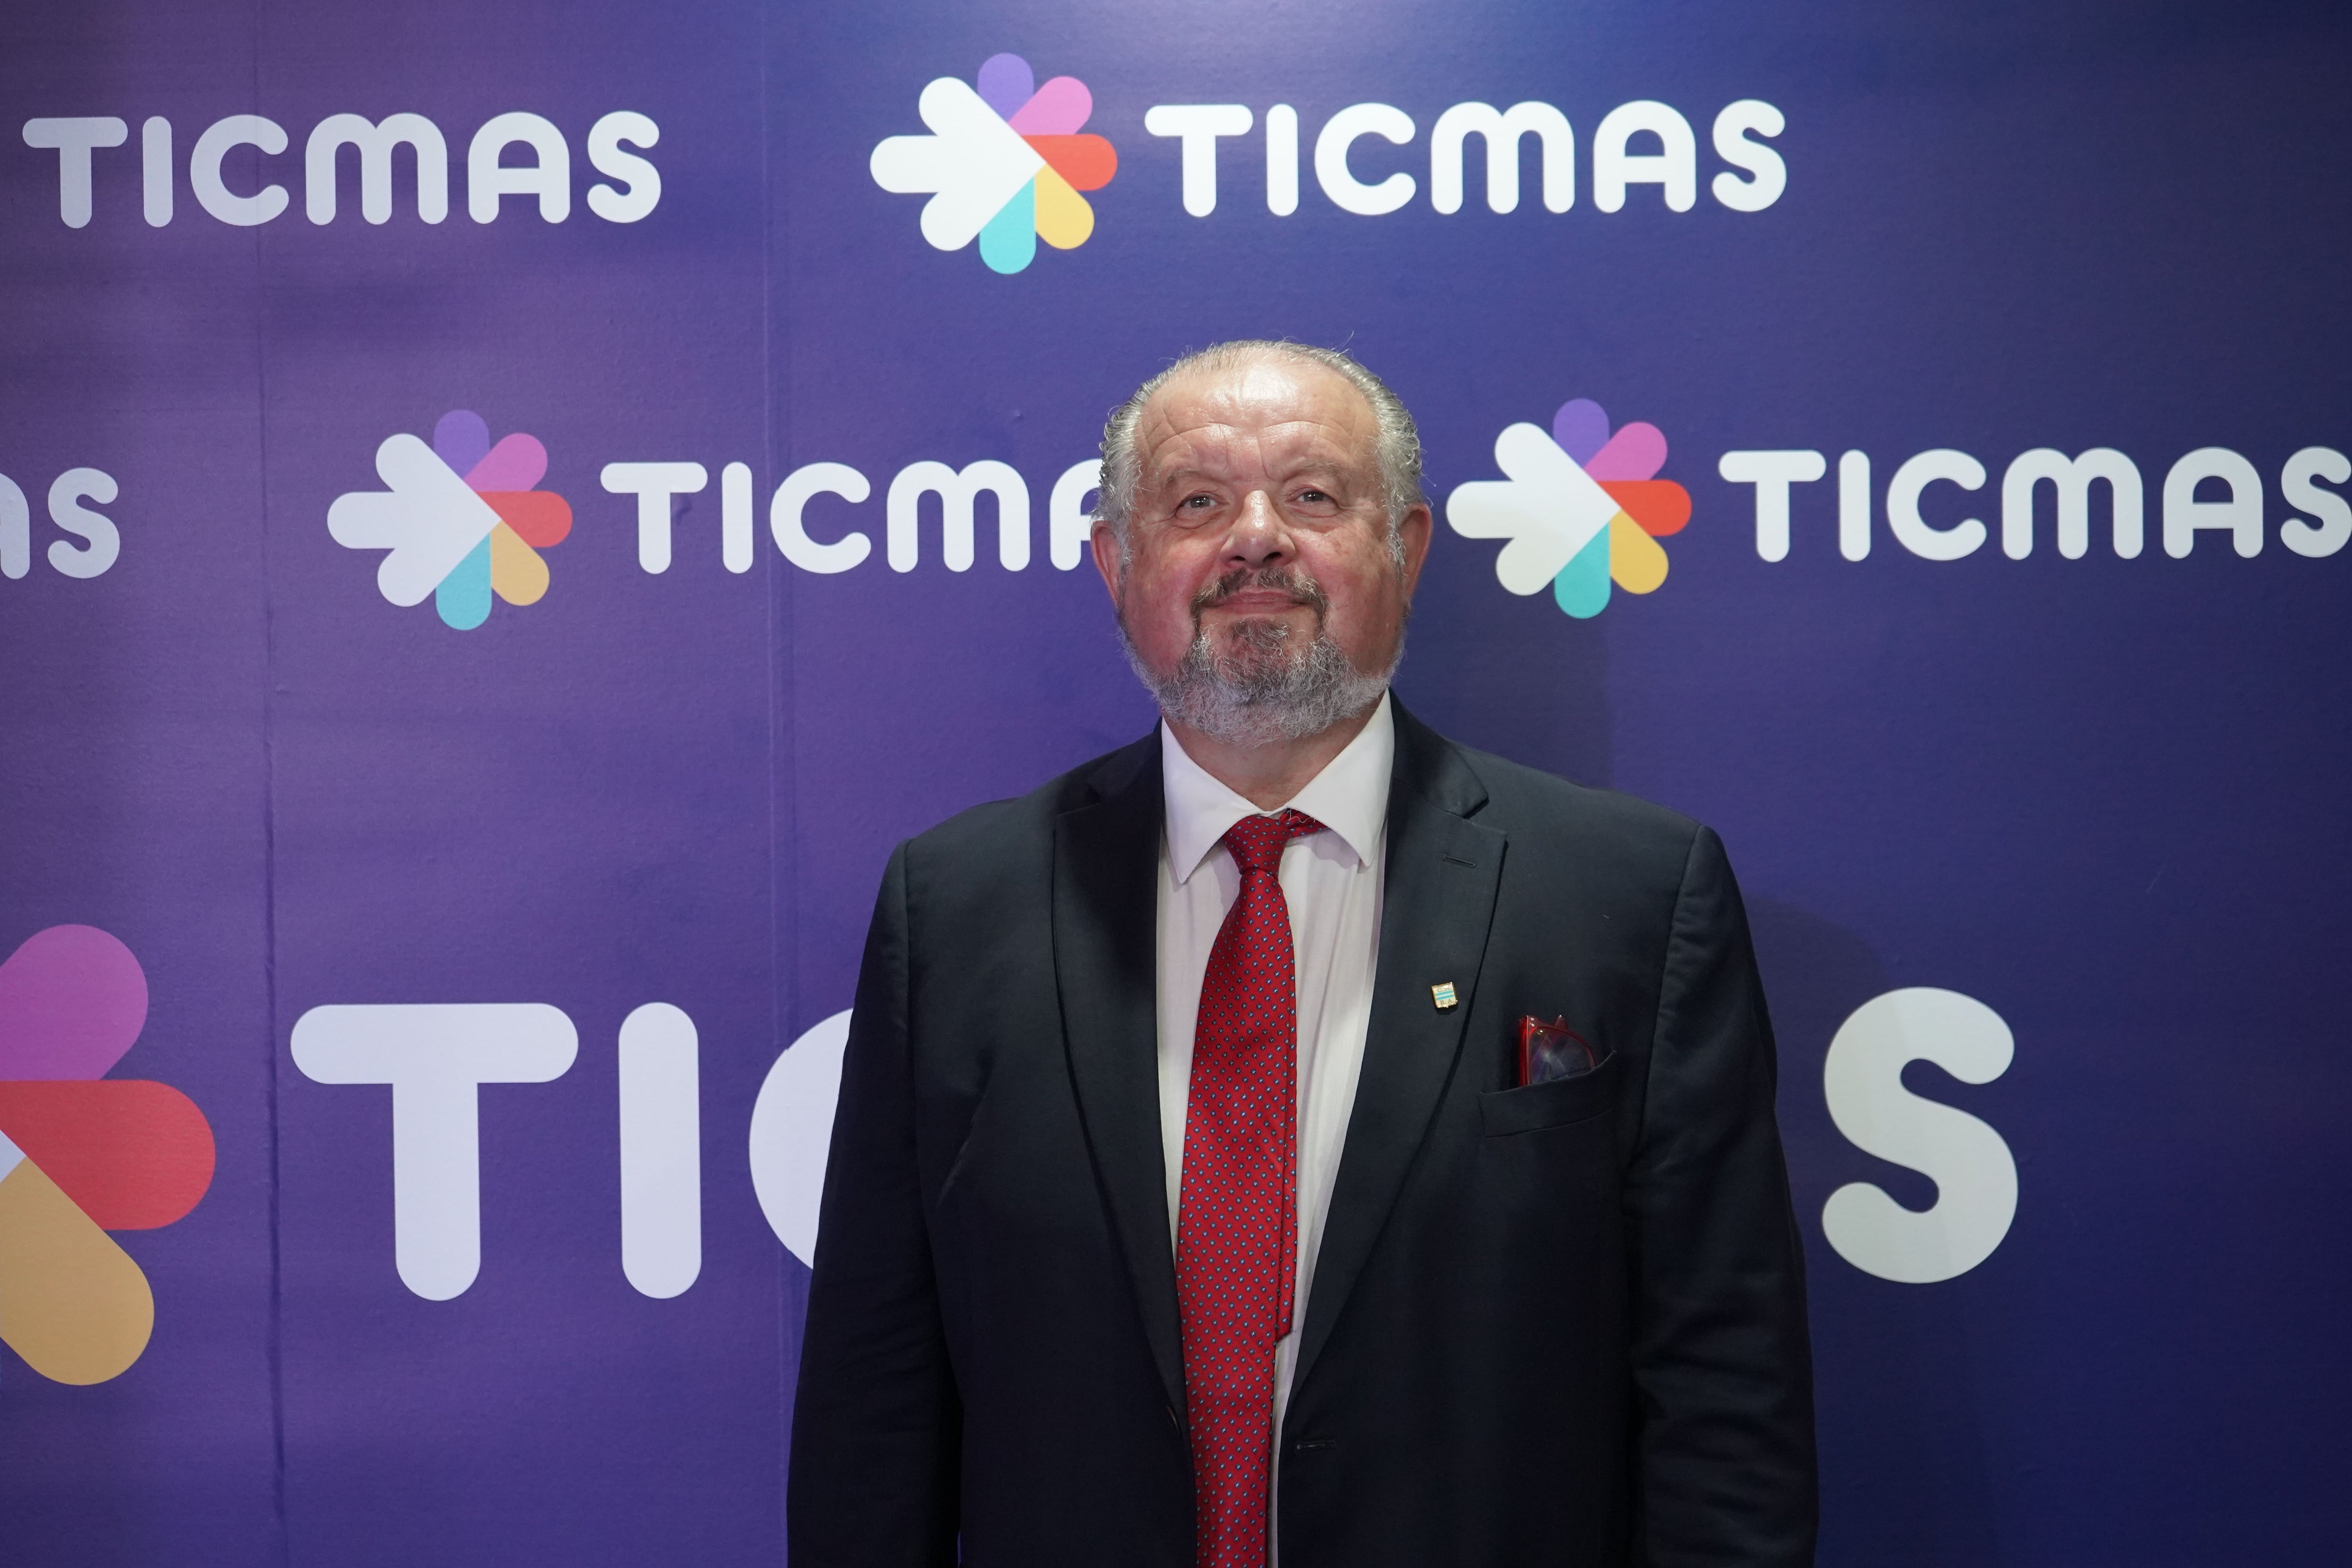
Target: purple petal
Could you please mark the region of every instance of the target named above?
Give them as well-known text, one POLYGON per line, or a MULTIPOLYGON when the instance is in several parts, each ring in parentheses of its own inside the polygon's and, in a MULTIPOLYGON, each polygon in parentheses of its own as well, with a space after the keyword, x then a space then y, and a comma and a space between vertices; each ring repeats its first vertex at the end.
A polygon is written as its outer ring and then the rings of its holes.
POLYGON ((456 473, 462 476, 478 465, 491 448, 487 424, 481 416, 468 410, 455 410, 444 415, 435 427, 433 445, 436 454, 456 473))
POLYGON ((1592 400, 1579 398, 1565 403, 1557 410, 1552 424, 1552 435, 1555 441, 1570 458, 1581 465, 1602 448, 1609 439, 1610 428, 1607 416, 1601 406, 1592 400))
POLYGON ((1011 53, 1002 53, 991 58, 980 67, 976 84, 979 96, 1002 117, 1008 121, 1027 103, 1036 89, 1033 69, 1024 58, 1011 53))

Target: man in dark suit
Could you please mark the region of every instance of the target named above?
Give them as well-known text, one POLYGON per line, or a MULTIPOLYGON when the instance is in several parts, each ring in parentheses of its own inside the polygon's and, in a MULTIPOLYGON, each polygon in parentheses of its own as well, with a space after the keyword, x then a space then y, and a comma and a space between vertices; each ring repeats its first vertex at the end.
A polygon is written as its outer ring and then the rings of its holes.
POLYGON ((1162 707, 1161 730, 1016 800, 980 807, 901 846, 889 862, 866 949, 834 1132, 793 1434, 789 1542, 795 1568, 931 1564, 1331 1568, 1810 1563, 1816 1506, 1801 1258, 1773 1115, 1774 1050, 1738 893, 1717 837, 1684 817, 1453 745, 1387 695, 1431 528, 1412 420, 1387 388, 1345 356, 1288 344, 1239 343, 1180 361, 1112 416, 1095 549, 1132 662, 1162 707))

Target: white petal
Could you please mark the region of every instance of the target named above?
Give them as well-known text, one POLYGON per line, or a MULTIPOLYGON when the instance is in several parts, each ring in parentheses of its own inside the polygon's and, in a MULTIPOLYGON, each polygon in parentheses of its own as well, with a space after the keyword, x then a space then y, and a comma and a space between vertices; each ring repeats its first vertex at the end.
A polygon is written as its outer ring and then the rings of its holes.
POLYGON ((1045 166, 1045 160, 961 79, 947 77, 932 80, 922 91, 918 110, 934 135, 889 137, 876 147, 868 163, 877 185, 897 194, 936 193, 923 209, 920 226, 925 239, 936 248, 953 251, 970 244, 992 218, 1045 166))
POLYGON ((1501 481, 1471 481, 1456 487, 1445 503, 1448 523, 1464 537, 1507 540, 1496 561, 1496 577, 1508 591, 1522 595, 1538 593, 1588 543, 1606 528, 1619 509, 1617 503, 1538 426, 1522 422, 1507 426, 1496 441, 1496 462, 1509 478, 1501 481))
POLYGON ((423 602, 498 524, 499 515, 420 438, 404 432, 387 438, 379 447, 375 467, 389 491, 346 493, 331 503, 327 519, 331 536, 349 548, 391 550, 379 571, 379 588, 392 604, 406 606, 423 602))

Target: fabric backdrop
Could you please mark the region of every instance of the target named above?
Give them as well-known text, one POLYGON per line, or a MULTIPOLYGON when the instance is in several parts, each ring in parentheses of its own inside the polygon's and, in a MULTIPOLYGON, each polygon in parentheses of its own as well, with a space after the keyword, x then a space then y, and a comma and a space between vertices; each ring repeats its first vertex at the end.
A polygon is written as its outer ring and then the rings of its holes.
POLYGON ((1675 806, 1720 829, 1747 891, 1781 1047, 1780 1110, 1811 1267, 1828 1565, 2323 1562, 2347 1549, 2347 995, 2352 391, 2352 21, 2324 5, 1472 3, 289 4, 17 1, 0 26, 0 1560, 27 1563, 607 1564, 780 1562, 790 1406, 833 1076, 872 890, 895 840, 1141 734, 1152 720, 1078 546, 1102 414, 1181 349, 1246 334, 1347 346, 1420 416, 1438 527, 1399 690, 1461 742, 1675 806))

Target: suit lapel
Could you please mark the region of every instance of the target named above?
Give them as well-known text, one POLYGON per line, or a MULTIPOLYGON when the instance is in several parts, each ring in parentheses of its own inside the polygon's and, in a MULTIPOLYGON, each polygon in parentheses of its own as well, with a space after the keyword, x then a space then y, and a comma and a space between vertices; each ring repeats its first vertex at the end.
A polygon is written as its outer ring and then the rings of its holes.
POLYGON ((1156 1013, 1157 874, 1165 810, 1157 733, 1115 754, 1090 781, 1092 799, 1056 818, 1051 926, 1066 1046, 1084 1129, 1118 1241, 1125 1256, 1147 1337, 1173 1408, 1183 1410, 1183 1373, 1159 1107, 1156 1013))
POLYGON ((1313 1278, 1293 1387, 1303 1385, 1369 1258, 1412 1158, 1423 1139, 1459 1051, 1486 948, 1507 841, 1503 833, 1465 819, 1486 800, 1485 790, 1451 744, 1396 706, 1397 741, 1387 826, 1387 864, 1374 996, 1360 1076, 1313 1278), (1458 1005, 1441 1012, 1433 1002, 1432 986, 1448 981, 1457 989, 1458 1005))

